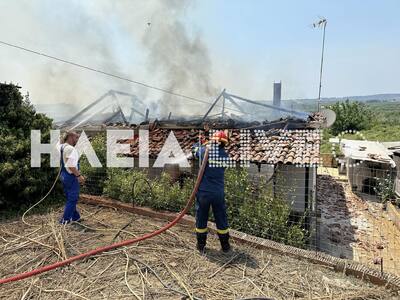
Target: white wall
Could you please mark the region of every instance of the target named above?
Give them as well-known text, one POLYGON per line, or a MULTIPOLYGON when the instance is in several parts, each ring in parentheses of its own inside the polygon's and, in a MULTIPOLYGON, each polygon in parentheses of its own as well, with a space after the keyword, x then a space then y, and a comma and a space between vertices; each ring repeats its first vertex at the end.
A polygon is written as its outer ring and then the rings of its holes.
MULTIPOLYGON (((306 168, 302 167, 297 167, 293 165, 282 165, 278 167, 276 175, 277 175, 275 182, 275 192, 277 196, 282 196, 289 203, 291 203, 293 211, 300 213, 304 213, 305 209, 306 187, 306 168)), ((308 203, 310 209, 314 209, 316 181, 316 167, 309 167, 308 192, 308 203)))

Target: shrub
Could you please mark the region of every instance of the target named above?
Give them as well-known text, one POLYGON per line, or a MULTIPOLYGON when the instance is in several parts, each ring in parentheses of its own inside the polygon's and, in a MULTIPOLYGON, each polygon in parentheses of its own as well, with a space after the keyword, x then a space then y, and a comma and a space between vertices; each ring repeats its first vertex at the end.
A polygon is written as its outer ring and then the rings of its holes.
POLYGON ((167 173, 163 173, 159 179, 155 180, 149 180, 145 172, 136 170, 115 168, 115 169, 108 169, 108 177, 105 181, 103 191, 104 195, 127 202, 132 202, 137 205, 147 206, 159 210, 179 211, 182 210, 191 193, 192 185, 191 180, 185 180, 182 187, 178 182, 172 182, 170 177, 167 173))
POLYGON ((383 204, 384 204, 389 201, 395 199, 396 195, 395 192, 394 179, 390 172, 387 172, 385 176, 381 178, 378 178, 377 181, 376 187, 373 188, 375 192, 379 197, 382 203, 383 204))
POLYGON ((291 211, 290 205, 283 199, 279 196, 274 195, 264 187, 260 187, 260 192, 254 199, 247 199, 240 208, 238 218, 240 222, 238 229, 247 233, 279 242, 300 247, 304 245, 305 232, 302 228, 300 222, 297 223, 290 221, 291 211))
POLYGON ((6 208, 9 210, 18 209, 22 206, 28 205, 36 201, 49 190, 57 174, 57 170, 49 167, 49 156, 42 156, 42 168, 31 168, 30 163, 30 133, 32 129, 41 130, 42 138, 42 142, 49 142, 49 134, 52 124, 52 120, 43 114, 36 113, 29 100, 29 95, 23 97, 20 92, 18 87, 12 84, 4 84, 0 83, 0 209, 6 208))
POLYGON ((302 227, 302 220, 295 222, 291 221, 291 207, 284 199, 282 195, 273 195, 271 187, 267 183, 265 178, 261 177, 259 182, 254 182, 250 177, 246 169, 241 168, 235 169, 231 168, 226 170, 225 177, 225 195, 227 206, 228 219, 232 228, 251 234, 283 243, 301 247, 305 245, 306 232, 302 227))
MULTIPOLYGON (((271 188, 264 183, 253 184, 246 169, 227 169, 225 178, 227 210, 230 227, 247 233, 299 247, 305 246, 306 231, 302 227, 302 220, 295 222, 291 221, 291 207, 282 197, 273 196, 271 188)), ((166 173, 162 173, 160 177, 152 180, 149 179, 146 172, 130 169, 115 168, 107 170, 107 178, 104 182, 103 194, 107 196, 127 202, 133 202, 137 205, 146 206, 158 210, 181 211, 187 202, 193 188, 193 179, 185 179, 182 184, 171 181, 171 177, 166 173)), ((190 213, 194 214, 193 206, 190 213)))
POLYGON ((358 102, 350 102, 348 99, 344 102, 337 102, 330 107, 336 114, 336 120, 330 129, 330 130, 333 135, 337 135, 343 131, 352 130, 356 130, 358 131, 371 128, 373 124, 374 116, 372 112, 365 104, 358 102))
POLYGON ((251 188, 251 184, 250 179, 248 173, 245 169, 241 168, 228 168, 225 172, 225 198, 227 206, 227 212, 229 221, 231 227, 236 228, 240 226, 241 220, 238 218, 240 209, 244 203, 250 199, 252 195, 251 188))
POLYGON ((80 163, 80 168, 83 175, 85 176, 86 182, 82 189, 83 192, 95 195, 101 195, 103 192, 104 182, 107 178, 106 159, 106 140, 105 135, 102 133, 95 136, 91 139, 91 144, 93 148, 103 167, 97 168, 91 166, 87 160, 86 156, 82 156, 80 163))

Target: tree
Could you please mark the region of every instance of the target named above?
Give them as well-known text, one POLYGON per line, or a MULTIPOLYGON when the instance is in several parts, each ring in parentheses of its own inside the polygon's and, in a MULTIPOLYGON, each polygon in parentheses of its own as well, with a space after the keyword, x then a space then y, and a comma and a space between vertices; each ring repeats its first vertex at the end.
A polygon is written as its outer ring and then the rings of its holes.
POLYGON ((57 170, 49 167, 49 157, 42 158, 42 168, 31 168, 30 163, 30 133, 32 129, 41 130, 43 141, 49 142, 50 131, 52 124, 52 120, 44 115, 36 112, 29 100, 29 95, 22 96, 17 86, 13 84, 6 84, 0 83, 0 209, 6 209, 10 210, 17 209, 24 205, 37 201, 39 197, 49 189, 53 179, 56 176, 57 170))
POLYGON ((356 130, 358 131, 371 128, 373 124, 374 116, 372 112, 365 104, 358 102, 350 102, 348 99, 344 102, 337 102, 330 107, 336 114, 336 120, 330 129, 333 135, 337 135, 342 132, 348 130, 356 130))

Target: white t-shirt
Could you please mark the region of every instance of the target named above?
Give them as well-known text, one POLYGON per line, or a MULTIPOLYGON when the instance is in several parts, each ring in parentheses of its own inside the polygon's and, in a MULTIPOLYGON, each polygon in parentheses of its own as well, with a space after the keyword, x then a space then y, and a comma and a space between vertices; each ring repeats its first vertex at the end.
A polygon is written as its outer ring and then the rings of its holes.
POLYGON ((68 173, 72 174, 72 172, 69 168, 69 167, 73 167, 77 168, 79 159, 79 154, 75 147, 72 146, 67 143, 62 144, 58 143, 57 148, 60 152, 62 147, 63 151, 63 161, 66 169, 68 173))

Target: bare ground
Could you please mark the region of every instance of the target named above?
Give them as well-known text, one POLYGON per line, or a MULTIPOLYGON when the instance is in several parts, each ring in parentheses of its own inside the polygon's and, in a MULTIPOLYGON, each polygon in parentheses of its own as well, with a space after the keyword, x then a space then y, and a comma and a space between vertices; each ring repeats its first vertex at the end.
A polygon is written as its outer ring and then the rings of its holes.
MULTIPOLYGON (((195 251, 195 239, 192 228, 178 225, 165 233, 144 242, 97 255, 74 263, 70 266, 51 271, 22 281, 6 284, 0 288, 0 299, 162 299, 238 299, 259 296, 275 299, 400 299, 386 289, 335 272, 328 268, 302 260, 234 243, 234 251, 229 254, 221 254, 216 236, 210 235, 208 249, 204 256, 195 251)), ((80 224, 62 226, 57 223, 62 207, 48 214, 29 216, 25 225, 20 219, 1 224, 0 231, 0 277, 4 277, 33 269, 123 239, 132 238, 157 229, 165 222, 116 210, 85 205, 79 205, 84 221, 80 224)))
POLYGON ((318 178, 317 190, 318 196, 318 203, 321 214, 321 229, 320 233, 322 250, 334 256, 350 259, 361 262, 370 267, 385 271, 396 275, 400 275, 400 233, 383 209, 381 204, 361 198, 354 194, 346 181, 339 181, 331 176, 320 175, 318 178))

